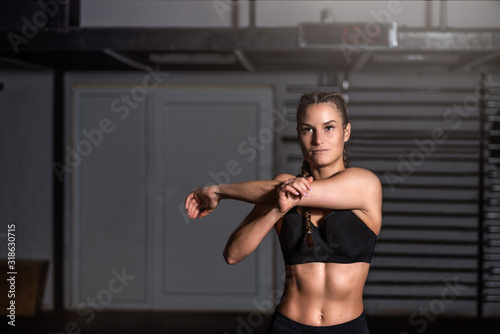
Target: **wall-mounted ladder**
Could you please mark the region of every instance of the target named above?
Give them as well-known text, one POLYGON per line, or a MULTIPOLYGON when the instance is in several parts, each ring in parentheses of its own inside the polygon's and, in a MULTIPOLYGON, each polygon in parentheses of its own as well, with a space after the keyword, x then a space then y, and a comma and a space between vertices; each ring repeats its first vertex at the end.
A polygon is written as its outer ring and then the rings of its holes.
POLYGON ((480 259, 481 267, 481 277, 482 285, 478 292, 481 302, 478 306, 479 316, 487 316, 498 312, 494 312, 500 300, 500 80, 495 80, 494 76, 489 74, 482 76, 480 89, 482 94, 481 112, 482 126, 482 186, 482 201, 480 225, 480 251, 482 255, 480 259))

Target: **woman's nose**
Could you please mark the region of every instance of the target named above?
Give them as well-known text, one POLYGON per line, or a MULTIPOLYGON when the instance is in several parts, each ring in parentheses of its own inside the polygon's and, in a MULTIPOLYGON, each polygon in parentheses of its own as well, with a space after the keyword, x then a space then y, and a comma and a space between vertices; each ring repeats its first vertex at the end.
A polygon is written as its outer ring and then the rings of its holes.
POLYGON ((314 132, 312 138, 313 139, 313 143, 314 145, 318 145, 322 143, 322 136, 317 133, 319 132, 314 132))

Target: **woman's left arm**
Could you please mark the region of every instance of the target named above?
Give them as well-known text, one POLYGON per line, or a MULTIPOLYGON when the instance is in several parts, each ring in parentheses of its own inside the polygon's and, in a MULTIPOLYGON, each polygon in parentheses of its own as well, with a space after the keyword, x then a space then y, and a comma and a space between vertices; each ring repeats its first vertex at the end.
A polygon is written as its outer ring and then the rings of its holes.
MULTIPOLYGON (((307 196, 302 196, 298 205, 302 206, 340 210, 345 210, 380 211, 382 204, 382 188, 379 178, 372 172, 365 169, 352 167, 338 173, 331 178, 320 180, 314 180, 311 185, 312 191, 308 191, 307 196)), ((296 186, 293 184, 295 180, 289 180, 291 186, 296 186)))

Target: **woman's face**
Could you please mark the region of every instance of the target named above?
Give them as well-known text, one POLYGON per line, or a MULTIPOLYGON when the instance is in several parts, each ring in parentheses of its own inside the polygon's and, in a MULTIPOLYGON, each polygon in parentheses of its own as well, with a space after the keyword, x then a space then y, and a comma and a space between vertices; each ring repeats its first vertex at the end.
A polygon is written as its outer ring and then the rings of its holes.
POLYGON ((305 111, 298 115, 298 137, 304 159, 308 161, 312 167, 322 167, 334 164, 341 164, 343 167, 343 152, 344 142, 348 141, 350 134, 350 124, 349 122, 344 130, 342 123, 341 113, 333 103, 321 103, 309 106, 305 111))

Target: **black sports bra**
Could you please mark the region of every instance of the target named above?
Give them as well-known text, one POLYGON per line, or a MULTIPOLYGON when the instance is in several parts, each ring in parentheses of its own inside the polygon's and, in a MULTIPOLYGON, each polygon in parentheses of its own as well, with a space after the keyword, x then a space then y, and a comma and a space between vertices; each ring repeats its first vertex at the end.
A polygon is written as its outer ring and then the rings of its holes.
POLYGON ((350 210, 333 211, 325 217, 323 226, 319 227, 312 224, 312 236, 315 242, 315 247, 308 247, 306 241, 306 232, 303 226, 303 218, 295 206, 287 212, 284 216, 280 230, 279 239, 285 263, 287 265, 315 262, 336 263, 345 263, 366 262, 370 264, 376 242, 377 236, 365 223, 350 210))

